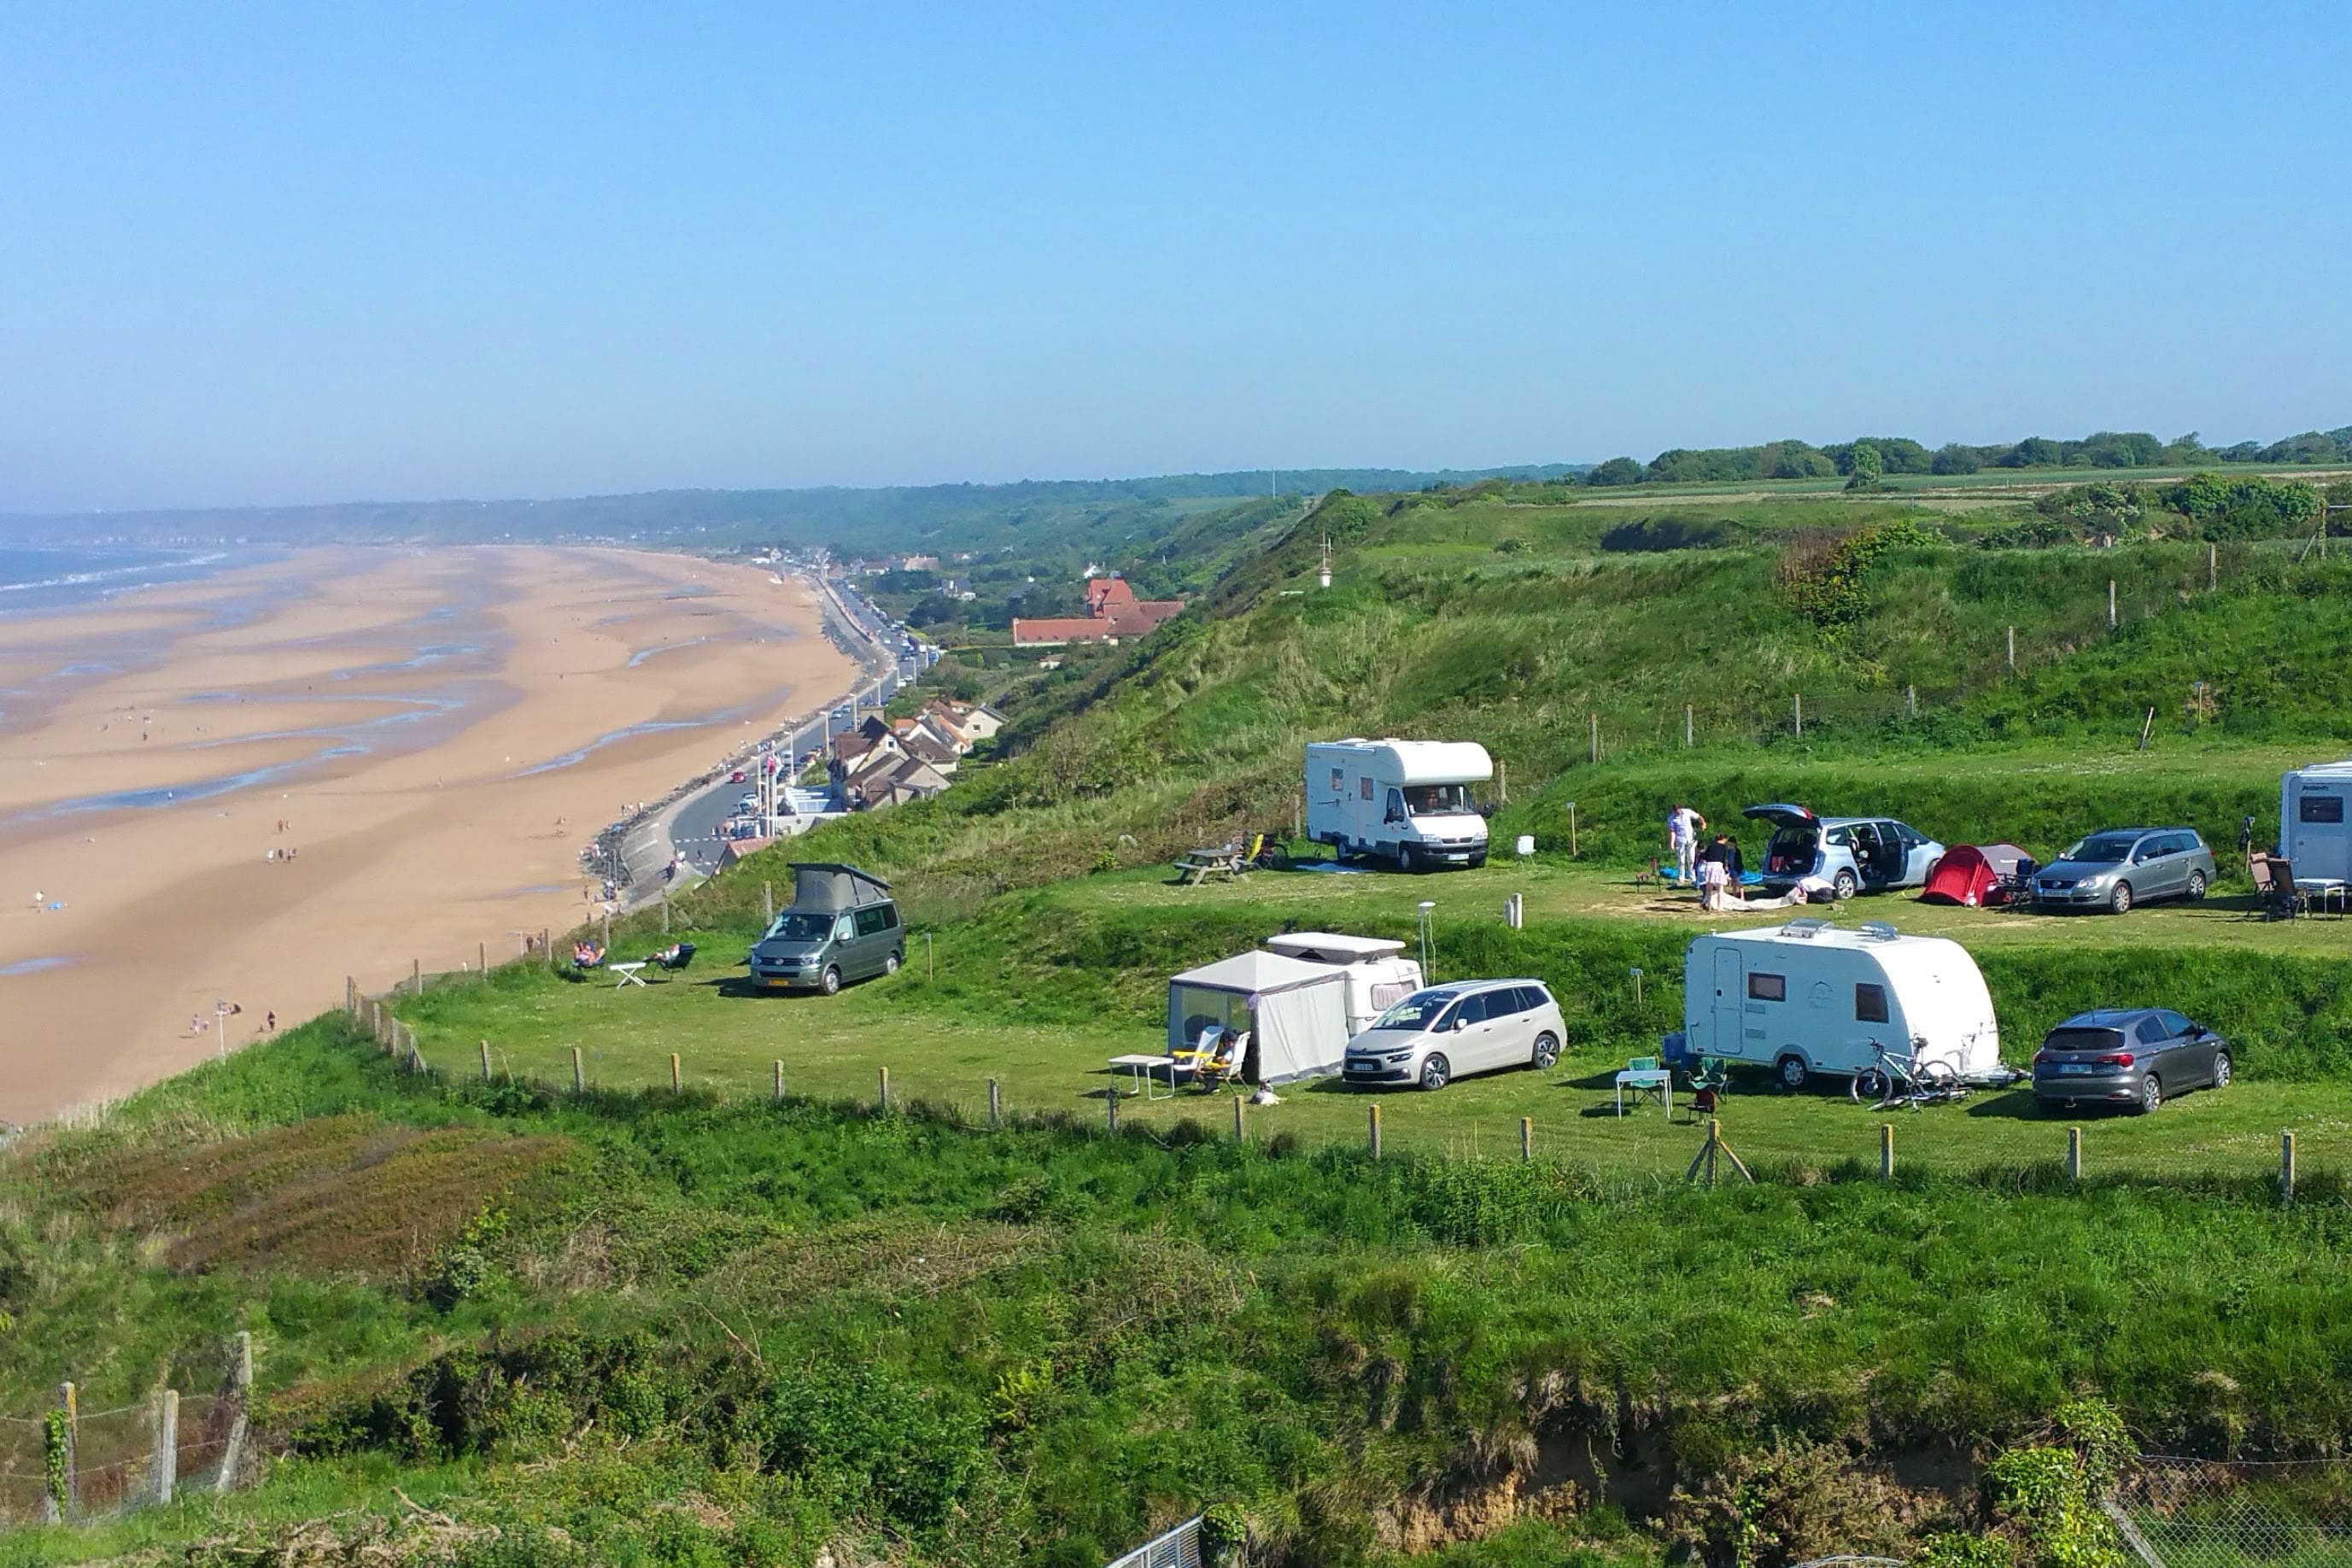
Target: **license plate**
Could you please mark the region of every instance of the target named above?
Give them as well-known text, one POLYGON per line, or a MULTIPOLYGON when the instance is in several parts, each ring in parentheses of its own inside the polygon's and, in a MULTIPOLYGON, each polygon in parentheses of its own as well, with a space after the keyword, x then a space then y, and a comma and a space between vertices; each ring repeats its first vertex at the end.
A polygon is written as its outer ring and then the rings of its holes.
POLYGON ((2095 1070, 2091 1064, 2054 1064, 2053 1068, 2053 1073, 2063 1076, 2087 1076, 2095 1070))
POLYGON ((761 983, 765 987, 772 989, 784 989, 789 988, 790 981, 780 977, 764 977, 761 983))

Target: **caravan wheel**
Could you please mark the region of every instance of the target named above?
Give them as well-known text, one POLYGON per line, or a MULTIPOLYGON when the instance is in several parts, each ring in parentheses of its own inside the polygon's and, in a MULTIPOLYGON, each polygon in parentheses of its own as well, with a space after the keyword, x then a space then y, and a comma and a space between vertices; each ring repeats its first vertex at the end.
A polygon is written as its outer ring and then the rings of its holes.
POLYGON ((1801 1089, 1808 1080, 1808 1068, 1803 1058, 1791 1053, 1781 1056, 1775 1064, 1775 1070, 1778 1080, 1784 1089, 1792 1091, 1801 1089))

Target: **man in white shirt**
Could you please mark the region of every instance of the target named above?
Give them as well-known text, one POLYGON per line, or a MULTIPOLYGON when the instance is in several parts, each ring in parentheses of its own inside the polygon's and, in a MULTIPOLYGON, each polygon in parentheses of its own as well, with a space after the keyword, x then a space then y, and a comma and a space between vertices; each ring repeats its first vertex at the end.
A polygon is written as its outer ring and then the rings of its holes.
POLYGON ((1705 818, 1686 805, 1678 804, 1671 808, 1667 819, 1669 844, 1674 853, 1680 884, 1685 887, 1692 885, 1700 837, 1706 826, 1705 818))

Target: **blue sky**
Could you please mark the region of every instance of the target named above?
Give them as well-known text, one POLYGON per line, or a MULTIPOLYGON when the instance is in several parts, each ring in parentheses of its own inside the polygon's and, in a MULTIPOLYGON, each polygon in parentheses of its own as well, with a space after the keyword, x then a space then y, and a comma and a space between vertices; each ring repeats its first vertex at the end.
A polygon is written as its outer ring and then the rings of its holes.
POLYGON ((1117 475, 1283 465, 1465 466, 1653 454, 1662 447, 1888 433, 1980 441, 2133 427, 2226 441, 2352 423, 2352 110, 2329 86, 2352 47, 2352 6, 1335 5, 436 6, 103 6, 13 0, 0 7, 0 510, 1117 475))

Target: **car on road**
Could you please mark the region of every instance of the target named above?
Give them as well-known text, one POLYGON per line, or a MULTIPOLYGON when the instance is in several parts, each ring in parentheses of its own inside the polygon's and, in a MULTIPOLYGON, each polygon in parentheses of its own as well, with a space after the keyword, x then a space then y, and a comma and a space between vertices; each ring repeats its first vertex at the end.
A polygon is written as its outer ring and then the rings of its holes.
POLYGON ((1395 1004, 1347 1044, 1341 1079, 1349 1085, 1442 1088, 1455 1077, 1522 1066, 1548 1069, 1558 1060, 1566 1031, 1559 1005, 1545 984, 1529 978, 1460 982, 1423 988, 1395 1004))
POLYGON ((2143 1115, 2157 1110, 2168 1098, 2194 1089, 2227 1087, 2233 1070, 2228 1043, 2221 1036, 2173 1010, 2154 1008, 2097 1010, 2072 1016, 2049 1033, 2032 1062, 2032 1094, 2037 1106, 2120 1105, 2143 1115))
POLYGON ((2195 829, 2178 827, 2106 829, 2086 836, 2034 875, 2032 881, 2034 907, 2044 910, 2100 910, 2119 915, 2139 903, 2175 897, 2195 900, 2203 899, 2216 873, 2213 855, 2195 829))
POLYGON ((1801 884, 1817 889, 1825 884, 1840 898, 1922 885, 1945 847, 1898 820, 1868 816, 1818 816, 1806 806, 1785 804, 1764 804, 1747 807, 1744 816, 1772 826, 1760 871, 1764 889, 1778 895, 1801 884))
POLYGON ((740 784, 746 782, 747 776, 746 773, 740 769, 731 771, 729 783, 740 784))

